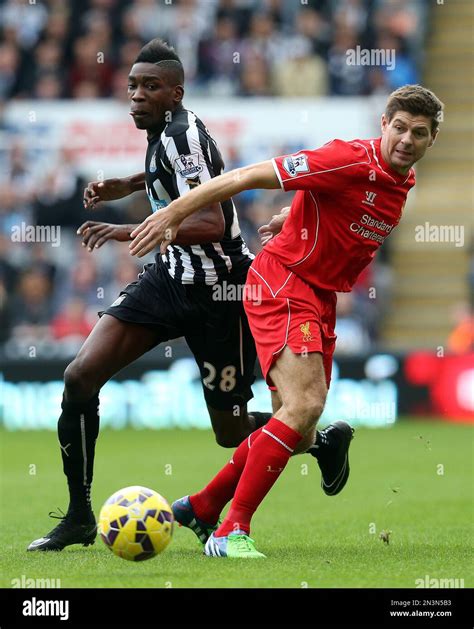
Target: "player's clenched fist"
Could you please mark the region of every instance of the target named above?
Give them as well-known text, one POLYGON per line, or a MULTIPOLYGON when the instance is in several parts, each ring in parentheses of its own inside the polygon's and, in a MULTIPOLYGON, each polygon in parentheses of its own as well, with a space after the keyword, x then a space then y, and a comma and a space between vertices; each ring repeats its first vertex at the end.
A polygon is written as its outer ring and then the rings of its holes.
POLYGON ((133 191, 129 178, 113 178, 100 181, 89 182, 84 191, 83 198, 84 207, 87 209, 94 209, 97 203, 104 201, 109 201, 122 198, 132 193, 133 191))
POLYGON ((126 224, 128 225, 120 225, 91 221, 86 221, 77 229, 77 234, 82 236, 83 240, 82 245, 90 251, 101 246, 108 240, 113 240, 123 242, 131 240, 130 234, 137 225, 126 224))
POLYGON ((273 215, 271 220, 269 223, 262 226, 257 230, 260 235, 261 241, 262 246, 264 246, 275 236, 280 232, 286 219, 288 215, 290 210, 289 206, 282 208, 279 215, 273 215))

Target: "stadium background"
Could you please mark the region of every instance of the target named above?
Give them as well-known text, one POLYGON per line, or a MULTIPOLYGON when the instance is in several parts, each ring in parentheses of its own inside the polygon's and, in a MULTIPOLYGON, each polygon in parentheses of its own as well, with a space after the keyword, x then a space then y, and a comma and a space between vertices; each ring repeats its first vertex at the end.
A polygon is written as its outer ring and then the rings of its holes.
MULTIPOLYGON (((418 185, 410 195, 402 224, 382 247, 374 264, 361 277, 352 294, 339 295, 335 376, 323 419, 347 418, 360 425, 387 425, 406 415, 469 421, 474 407, 472 296, 474 277, 472 234, 472 61, 469 57, 471 2, 439 3, 423 0, 106 0, 74 1, 0 1, 0 357, 0 422, 8 429, 55 429, 62 389, 62 373, 93 326, 99 310, 113 301, 125 284, 134 279, 142 264, 128 255, 127 244, 110 242, 91 254, 83 248, 74 230, 87 219, 121 223, 140 222, 150 212, 145 194, 137 194, 88 214, 82 207, 82 192, 87 181, 140 172, 147 141, 128 116, 127 73, 143 43, 159 35, 175 46, 182 59, 186 75, 184 103, 204 120, 222 150, 227 169, 300 149, 317 147, 332 138, 373 137, 379 135, 379 118, 387 95, 401 84, 421 82, 435 91, 447 106, 438 141, 417 170, 418 185), (384 65, 349 64, 347 50, 384 50, 395 56, 384 65), (453 227, 449 242, 433 241, 428 226, 453 227), (31 242, 26 232, 30 226, 49 226, 45 242, 31 242)), ((102 426, 144 428, 209 427, 197 371, 185 345, 179 341, 155 349, 107 385, 102 392, 102 426)), ((251 191, 236 198, 243 234, 253 252, 260 250, 256 229, 291 199, 286 193, 251 191)), ((267 410, 269 393, 259 379, 251 409, 267 410)))

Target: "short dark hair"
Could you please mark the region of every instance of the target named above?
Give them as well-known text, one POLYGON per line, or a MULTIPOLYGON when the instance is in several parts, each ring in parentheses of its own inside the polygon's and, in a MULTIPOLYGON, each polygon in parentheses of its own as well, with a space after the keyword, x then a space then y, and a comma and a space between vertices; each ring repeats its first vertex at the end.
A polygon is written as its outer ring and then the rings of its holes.
POLYGON ((390 123, 396 111, 405 111, 413 115, 422 115, 431 118, 431 132, 433 133, 438 127, 439 123, 442 119, 442 113, 445 106, 432 91, 420 85, 415 84, 402 86, 390 94, 386 106, 385 115, 390 123))
POLYGON ((134 63, 149 63, 156 64, 169 70, 174 74, 174 80, 176 80, 176 84, 184 84, 184 70, 180 59, 174 48, 160 38, 155 38, 146 44, 141 50, 134 63))

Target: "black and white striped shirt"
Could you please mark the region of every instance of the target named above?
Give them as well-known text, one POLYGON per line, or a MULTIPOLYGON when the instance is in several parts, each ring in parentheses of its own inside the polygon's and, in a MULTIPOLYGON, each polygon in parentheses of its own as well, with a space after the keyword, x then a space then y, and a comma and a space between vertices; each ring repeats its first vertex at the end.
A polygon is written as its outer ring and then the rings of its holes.
MULTIPOLYGON (((173 114, 171 119, 162 132, 150 138, 146 158, 146 189, 153 211, 161 209, 196 186, 220 174, 224 167, 223 160, 215 142, 202 122, 194 113, 180 106, 173 114)), ((240 228, 234 204, 231 198, 221 204, 225 222, 224 238, 219 242, 187 246, 170 245, 162 259, 172 277, 183 284, 204 284, 211 285, 230 277, 244 274, 254 257, 250 252, 241 236, 240 228)))

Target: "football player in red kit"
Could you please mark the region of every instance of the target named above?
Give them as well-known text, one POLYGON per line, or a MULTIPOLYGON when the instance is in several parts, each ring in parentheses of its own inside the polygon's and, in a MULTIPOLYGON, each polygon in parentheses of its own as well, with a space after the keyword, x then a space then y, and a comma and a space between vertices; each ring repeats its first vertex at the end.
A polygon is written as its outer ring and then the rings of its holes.
MULTIPOLYGON (((334 140, 315 150, 305 150, 233 171, 215 178, 173 202, 165 209, 147 218, 132 234, 131 253, 142 256, 159 243, 163 251, 173 240, 181 221, 204 205, 226 199, 244 190, 281 188, 286 191, 297 191, 280 233, 269 241, 251 265, 246 284, 245 307, 264 376, 272 391, 274 410, 272 419, 240 444, 230 461, 202 491, 176 501, 172 508, 178 521, 194 530, 205 543, 206 556, 262 558, 249 536, 252 516, 285 467, 290 456, 314 446, 316 424, 323 410, 331 375, 331 367, 336 338, 334 332, 337 291, 349 292, 361 271, 370 263, 379 247, 400 221, 408 193, 415 183, 413 166, 435 142, 443 104, 430 90, 418 85, 407 85, 390 94, 381 122, 382 135, 378 138, 348 141, 334 140), (215 527, 221 511, 232 498, 231 508, 221 525, 215 527)), ((334 477, 327 482, 336 485, 347 475, 347 445, 341 457, 340 449, 334 452, 334 477)))

